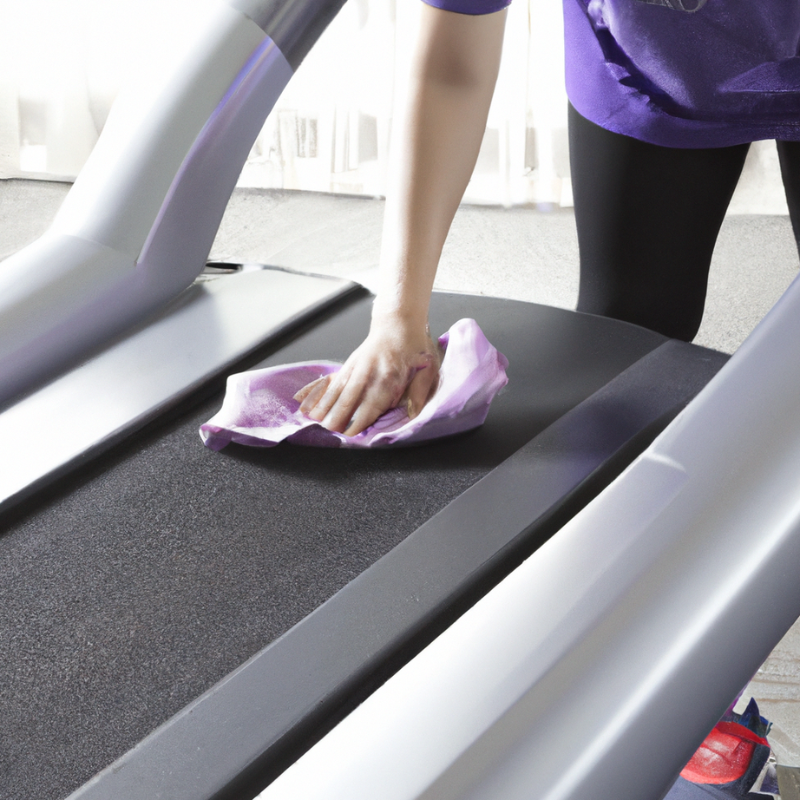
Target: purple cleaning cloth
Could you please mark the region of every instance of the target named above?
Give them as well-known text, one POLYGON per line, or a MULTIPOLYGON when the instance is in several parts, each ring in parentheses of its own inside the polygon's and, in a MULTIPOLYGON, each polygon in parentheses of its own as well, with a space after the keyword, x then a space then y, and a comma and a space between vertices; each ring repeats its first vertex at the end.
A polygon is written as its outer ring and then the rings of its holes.
POLYGON ((437 340, 445 352, 440 371, 439 385, 435 394, 415 419, 409 419, 405 409, 400 407, 388 411, 363 432, 351 437, 329 431, 299 412, 299 402, 293 399, 294 394, 311 381, 338 371, 342 365, 328 361, 295 363, 232 375, 228 379, 225 398, 221 410, 199 429, 204 445, 217 452, 230 442, 254 446, 271 447, 285 440, 297 444, 321 447, 369 448, 414 444, 471 430, 484 422, 493 398, 507 382, 507 359, 490 344, 474 319, 461 319, 437 340))

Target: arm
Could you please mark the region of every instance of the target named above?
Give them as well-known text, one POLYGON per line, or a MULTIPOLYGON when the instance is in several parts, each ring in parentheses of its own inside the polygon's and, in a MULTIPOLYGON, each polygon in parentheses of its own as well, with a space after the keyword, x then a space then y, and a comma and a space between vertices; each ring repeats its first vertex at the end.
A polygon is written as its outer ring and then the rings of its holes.
POLYGON ((329 429, 355 435, 405 399, 411 416, 417 415, 438 384, 439 353, 427 330, 429 303, 438 262, 450 225, 470 178, 479 151, 499 67, 506 11, 478 16, 456 14, 425 5, 421 8, 421 29, 411 68, 409 88, 391 156, 389 189, 385 211, 380 267, 381 275, 379 290, 373 309, 369 335, 335 376, 312 383, 298 393, 302 411, 329 429))

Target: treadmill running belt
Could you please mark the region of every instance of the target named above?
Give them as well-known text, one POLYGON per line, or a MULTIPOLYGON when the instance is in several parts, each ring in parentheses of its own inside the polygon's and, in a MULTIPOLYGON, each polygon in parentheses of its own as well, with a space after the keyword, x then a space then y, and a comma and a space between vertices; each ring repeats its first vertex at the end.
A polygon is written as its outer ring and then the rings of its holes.
MULTIPOLYGON (((10 513, 0 523, 0 605, 3 725, 0 734, 0 798, 55 800, 72 791, 260 649, 293 626, 537 434, 665 340, 660 335, 623 323, 525 303, 458 295, 434 295, 430 327, 437 334, 461 317, 475 317, 492 343, 509 358, 509 387, 495 399, 486 424, 479 430, 421 447, 386 451, 315 450, 283 444, 269 450, 230 447, 218 454, 203 448, 196 429, 219 408, 222 392, 144 431, 10 513)), ((265 348, 263 366, 310 359, 344 359, 367 331, 371 298, 361 295, 324 314, 318 323, 265 348)))

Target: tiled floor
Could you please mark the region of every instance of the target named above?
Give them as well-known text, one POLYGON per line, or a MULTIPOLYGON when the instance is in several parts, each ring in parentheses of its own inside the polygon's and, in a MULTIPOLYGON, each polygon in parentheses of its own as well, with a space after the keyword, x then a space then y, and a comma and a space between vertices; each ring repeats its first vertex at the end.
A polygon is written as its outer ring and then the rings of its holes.
POLYGON ((780 764, 800 766, 800 621, 786 635, 773 652, 744 692, 743 697, 752 696, 756 698, 762 714, 773 722, 773 729, 769 738, 780 764))
MULTIPOLYGON (((244 190, 235 192, 211 254, 216 259, 256 261, 302 270, 352 276, 369 284, 378 260, 383 202, 378 200, 292 192, 244 190)), ((439 288, 542 302, 573 308, 577 291, 577 245, 572 214, 566 210, 546 215, 529 209, 502 209, 471 206, 460 209, 444 252, 437 282, 439 288)), ((710 278, 708 304, 698 343, 732 353, 785 289, 797 272, 798 258, 787 217, 776 216, 735 216, 727 218, 720 236, 710 278)), ((800 621, 783 639, 746 691, 757 698, 764 714, 776 724, 771 737, 781 763, 800 766, 800 621)), ((0 180, 0 259, 29 243, 48 226, 68 188, 65 184, 0 180)))

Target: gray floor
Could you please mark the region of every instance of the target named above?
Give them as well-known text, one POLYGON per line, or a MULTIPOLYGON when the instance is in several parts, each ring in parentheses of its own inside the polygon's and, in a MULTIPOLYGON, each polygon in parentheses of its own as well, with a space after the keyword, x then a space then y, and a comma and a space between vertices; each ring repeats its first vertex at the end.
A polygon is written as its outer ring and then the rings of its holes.
MULTIPOLYGON (((349 276, 371 285, 378 259, 383 203, 375 199, 267 190, 242 190, 235 192, 211 254, 214 259, 262 262, 294 269, 349 276)), ((437 281, 437 288, 541 302, 569 308, 574 307, 577 291, 577 245, 573 216, 568 210, 545 214, 529 209, 506 209, 466 206, 459 211, 445 249, 437 281)), ((782 293, 798 271, 798 257, 787 217, 778 216, 731 216, 724 223, 712 266, 706 314, 696 342, 730 353, 734 351, 782 293)), ((771 738, 782 763, 800 766, 800 622, 787 635, 757 675, 748 691, 759 701, 763 713, 776 723, 771 738)), ((47 227, 69 187, 65 184, 21 181, 0 181, 0 260, 40 236, 47 227)))
MULTIPOLYGON (((383 202, 375 199, 273 190, 239 190, 234 194, 212 252, 212 258, 263 262, 285 267, 339 275, 351 275, 367 283, 378 260, 383 202)), ((530 209, 463 206, 458 213, 445 248, 437 280, 437 288, 533 301, 573 308, 577 292, 577 243, 572 212, 562 211, 546 214, 530 209)), ((732 353, 783 292, 798 270, 798 258, 787 216, 731 216, 722 227, 712 268, 706 314, 696 343, 732 353)), ((68 184, 12 180, 0 181, 0 260, 34 240, 48 225, 68 189, 68 184)))
MULTIPOLYGON (((437 279, 436 288, 528 300, 572 309, 576 302, 578 251, 572 211, 544 214, 531 209, 463 206, 457 215, 444 251, 437 279)), ((283 266, 339 274, 352 274, 375 266, 379 253, 382 203, 378 200, 317 194, 251 190, 235 193, 212 252, 216 258, 245 258, 283 266)), ((710 280, 706 313, 697 343, 732 353, 785 290, 798 271, 798 257, 788 217, 756 216, 734 216, 727 219, 720 234, 710 280)))

